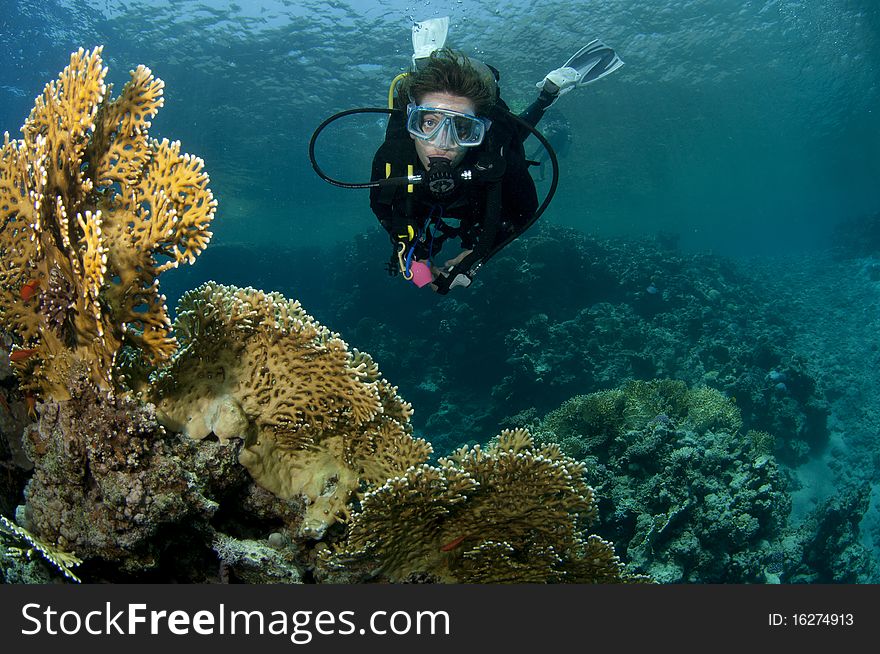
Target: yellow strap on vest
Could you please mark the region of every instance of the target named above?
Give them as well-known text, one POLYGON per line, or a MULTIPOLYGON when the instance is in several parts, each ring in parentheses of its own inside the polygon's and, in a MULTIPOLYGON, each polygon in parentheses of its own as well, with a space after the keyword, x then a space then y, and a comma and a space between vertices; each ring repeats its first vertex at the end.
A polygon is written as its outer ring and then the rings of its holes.
MULTIPOLYGON (((390 162, 386 162, 385 167, 385 171, 386 179, 391 177, 392 173, 392 165, 390 162)), ((414 174, 414 167, 412 164, 408 164, 407 169, 407 175, 411 178, 414 174)), ((414 184, 407 184, 407 193, 413 193, 414 189, 414 184)))

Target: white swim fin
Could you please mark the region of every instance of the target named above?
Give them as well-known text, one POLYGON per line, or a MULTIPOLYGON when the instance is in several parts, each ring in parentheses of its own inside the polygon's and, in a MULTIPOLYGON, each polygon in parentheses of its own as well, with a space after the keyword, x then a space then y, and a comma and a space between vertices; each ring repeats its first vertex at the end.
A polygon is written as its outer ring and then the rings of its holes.
POLYGON ((449 22, 449 16, 436 18, 416 23, 412 26, 413 62, 414 66, 419 67, 419 60, 427 59, 436 50, 443 48, 447 37, 449 22))
POLYGON ((563 66, 548 73, 536 86, 552 94, 558 93, 557 99, 573 89, 596 81, 620 68, 624 63, 613 49, 598 40, 593 40, 579 50, 567 60, 563 66))

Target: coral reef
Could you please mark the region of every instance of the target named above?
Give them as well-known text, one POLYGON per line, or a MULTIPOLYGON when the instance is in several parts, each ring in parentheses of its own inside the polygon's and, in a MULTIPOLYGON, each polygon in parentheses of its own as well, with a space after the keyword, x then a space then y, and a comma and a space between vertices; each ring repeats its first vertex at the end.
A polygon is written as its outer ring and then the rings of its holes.
POLYGON ((206 523, 217 508, 217 503, 205 496, 206 477, 197 478, 185 467, 192 456, 186 452, 187 443, 164 435, 149 407, 134 400, 97 390, 83 369, 81 380, 69 387, 73 398, 62 402, 42 404, 39 421, 26 431, 25 444, 28 455, 36 467, 26 490, 26 517, 29 527, 44 539, 84 559, 98 558, 117 562, 129 572, 156 567, 163 543, 155 536, 170 525, 206 523))
POLYGON ((34 534, 34 541, 87 558, 111 561, 130 571, 154 567, 163 543, 155 537, 164 528, 196 516, 206 519, 217 509, 183 463, 189 459, 155 421, 151 408, 125 395, 116 361, 135 358, 144 366, 166 360, 177 348, 158 282, 159 275, 183 262, 192 263, 212 237, 208 229, 216 208, 201 159, 180 152, 180 143, 149 139, 150 122, 162 104, 163 82, 139 65, 117 99, 112 99, 99 47, 89 52, 79 49, 56 80, 47 84, 22 128, 23 139, 15 141, 5 133, 0 161, 0 328, 12 347, 8 359, 18 376, 23 402, 4 401, 4 410, 13 420, 2 427, 12 463, 21 447, 34 467, 25 492, 26 507, 17 513, 20 528, 34 534), (21 405, 32 422, 21 432, 21 405))
POLYGON ((790 340, 793 347, 810 355, 810 367, 818 371, 817 380, 830 405, 828 445, 812 457, 809 465, 794 471, 794 512, 799 519, 807 513, 806 521, 787 542, 795 545, 786 554, 781 572, 782 580, 831 582, 840 578, 878 583, 880 569, 865 557, 880 558, 877 474, 880 426, 880 403, 874 390, 880 383, 879 346, 865 337, 880 330, 878 307, 880 264, 876 255, 876 216, 851 223, 840 230, 835 245, 848 240, 848 247, 835 247, 832 251, 788 256, 782 261, 755 262, 753 274, 775 299, 774 310, 801 327, 790 340), (837 522, 837 535, 819 545, 803 548, 800 544, 828 528, 822 524, 825 511, 832 522, 837 522), (873 487, 873 499, 866 504, 856 491, 867 483, 873 487), (810 565, 800 562, 805 553, 810 565))
POLYGON ((868 508, 871 492, 871 484, 861 483, 841 490, 836 497, 829 498, 816 507, 801 525, 788 531, 783 541, 784 545, 777 572, 782 583, 872 583, 876 578, 877 564, 870 551, 862 544, 860 524, 868 508))
MULTIPOLYGON (((4 463, 11 464, 17 443, 33 467, 14 523, 4 517, 3 579, 21 581, 52 578, 30 555, 37 551, 72 580, 71 566, 83 561, 79 572, 90 581, 148 580, 297 583, 328 576, 331 548, 348 547, 345 555, 360 560, 345 573, 352 580, 365 580, 364 571, 380 566, 394 581, 422 573, 437 581, 639 581, 627 573, 608 542, 581 531, 596 511, 580 465, 551 446, 535 449, 527 432, 504 432, 488 450, 462 448, 436 468, 426 465, 432 446, 412 435, 411 410, 368 355, 353 349, 303 310, 299 302, 251 288, 206 284, 182 296, 173 327, 159 291, 158 275, 182 262, 192 262, 208 243, 215 206, 200 159, 180 154, 179 144, 149 140, 147 130, 162 101, 162 82, 140 66, 117 99, 111 100, 99 49, 75 52, 57 81, 48 85, 23 128, 22 141, 5 140, 0 155, 0 328, 12 345, 2 382, 14 368, 20 382, 14 406, 4 406, 4 463), (426 546, 442 556, 427 565, 388 564, 389 551, 372 526, 398 530, 389 543, 408 537, 415 552, 425 529, 434 538, 426 546), (430 515, 452 511, 455 519, 411 528, 406 518, 414 499, 404 480, 416 485, 438 477, 421 491, 430 515), (17 418, 27 414, 32 419, 19 439, 17 418)), ((3 504, 19 500, 10 491, 3 504)))
POLYGON ((684 382, 672 380, 632 381, 620 388, 572 398, 547 416, 536 429, 536 437, 541 441, 558 443, 562 451, 585 462, 588 481, 596 488, 600 517, 593 531, 616 544, 632 567, 663 583, 690 582, 766 582, 766 562, 781 551, 780 539, 791 508, 786 481, 770 454, 765 433, 740 434, 741 419, 734 403, 713 388, 688 388, 684 382))
MULTIPOLYGON (((440 298, 383 275, 377 253, 387 248, 387 236, 381 230, 355 238, 344 251, 317 256, 310 252, 260 250, 256 253, 232 246, 209 249, 201 262, 213 279, 238 283, 247 278, 301 299, 319 319, 345 334, 348 343, 371 354, 419 412, 413 419, 414 428, 444 454, 463 444, 478 442, 510 416, 531 409, 542 415, 556 407, 562 398, 614 387, 630 379, 679 378, 693 386, 708 386, 736 398, 745 428, 775 434, 777 457, 790 464, 800 463, 819 452, 828 440, 828 402, 818 381, 821 370, 792 345, 800 328, 750 269, 718 256, 690 254, 675 250, 669 238, 606 239, 541 222, 494 257, 467 291, 440 298), (408 347, 398 347, 397 334, 406 334, 408 347), (478 351, 480 365, 468 365, 478 351)), ((174 271, 177 287, 197 277, 199 270, 174 271)))
POLYGON ((116 100, 104 81, 106 73, 99 47, 89 52, 79 49, 57 79, 46 86, 22 128, 23 139, 15 141, 5 133, 0 162, 0 326, 18 339, 10 357, 26 391, 43 399, 68 400, 67 378, 72 367, 82 363, 94 384, 103 389, 114 388, 113 367, 121 345, 130 345, 151 363, 167 359, 175 349, 164 299, 158 288, 158 275, 182 262, 193 262, 212 236, 208 229, 216 207, 201 160, 180 152, 180 144, 148 138, 149 122, 162 105, 163 84, 146 67, 138 66, 116 100))
POLYGON ((462 448, 435 466, 415 466, 365 495, 361 510, 353 517, 344 550, 339 556, 341 564, 362 558, 379 561, 375 573, 393 581, 422 580, 456 583, 481 583, 614 582, 645 580, 628 575, 608 543, 594 535, 583 537, 581 529, 592 521, 596 512, 592 489, 583 482, 583 466, 561 453, 555 445, 536 449, 527 430, 505 430, 486 448, 462 448))
MULTIPOLYGON (((245 539, 237 539, 225 534, 218 533, 212 543, 212 547, 219 557, 223 568, 230 575, 234 574, 237 581, 254 584, 281 583, 302 583, 302 574, 292 554, 284 548, 284 538, 276 533, 270 536, 265 542, 245 539)), ((232 577, 228 577, 223 581, 230 582, 232 577)))
POLYGON ((432 448, 423 440, 412 437, 409 421, 412 409, 381 376, 369 354, 349 351, 344 341, 310 317, 296 301, 288 301, 278 294, 208 283, 182 297, 174 330, 182 346, 171 362, 158 372, 151 392, 164 424, 199 440, 212 432, 222 440, 237 436, 246 440, 239 459, 261 486, 285 500, 304 495, 309 505, 300 530, 315 539, 337 520, 349 516, 348 502, 363 483, 379 483, 427 460, 432 448))
MULTIPOLYGON (((57 549, 73 553, 84 560, 81 575, 86 581, 140 581, 215 582, 221 569, 238 581, 297 581, 299 575, 270 573, 269 566, 259 578, 253 557, 231 557, 219 560, 220 550, 212 549, 212 542, 250 543, 253 549, 268 545, 268 536, 274 530, 294 529, 303 520, 303 506, 279 499, 258 488, 238 459, 242 441, 220 442, 210 439, 199 441, 166 430, 156 420, 153 406, 135 398, 96 389, 84 372, 78 381, 70 387, 73 399, 41 404, 39 421, 25 431, 26 450, 36 465, 25 491, 26 503, 17 513, 17 521, 57 549)), ((278 554, 277 561, 289 561, 301 555, 298 547, 278 554)), ((6 573, 16 579, 31 578, 33 571, 10 569, 6 573)))
MULTIPOLYGON (((74 53, 68 67, 40 96, 18 142, 5 135, 0 159, 0 332, 10 353, 0 357, 0 462, 7 468, 2 496, 3 526, 2 574, 4 581, 52 581, 82 559, 75 575, 87 581, 156 581, 282 583, 391 581, 476 583, 861 581, 876 573, 857 536, 869 493, 864 487, 822 505, 801 528, 785 527, 791 501, 776 459, 800 463, 828 442, 827 405, 812 363, 790 347, 792 327, 741 270, 719 258, 679 254, 666 239, 631 242, 595 238, 545 225, 500 253, 467 293, 441 299, 381 277, 353 276, 335 256, 333 270, 297 276, 300 290, 263 278, 259 285, 332 300, 311 314, 282 294, 211 282, 182 294, 173 326, 159 290, 159 275, 202 254, 216 207, 200 159, 180 153, 180 144, 148 138, 149 123, 162 103, 162 83, 140 66, 117 98, 111 100, 99 49, 74 53), (414 434, 413 409, 385 377, 396 379, 427 417, 421 424, 449 455, 429 465, 432 447, 414 434), (486 447, 466 447, 499 424, 532 428, 504 431, 486 447), (374 357, 354 348, 312 316, 339 328, 374 357), (611 389, 577 396, 539 420, 562 396, 611 389), (387 335, 408 334, 406 348, 387 335)), ((369 236, 355 241, 344 259, 358 274, 377 251, 369 236)), ((275 274, 276 266, 259 265, 260 275, 275 274)))
MULTIPOLYGON (((773 300, 729 262, 710 256, 688 255, 664 249, 659 242, 645 241, 630 242, 602 241, 574 234, 563 248, 575 248, 581 269, 589 262, 589 271, 569 270, 573 279, 582 279, 587 302, 568 304, 568 313, 549 307, 543 298, 536 296, 537 310, 520 326, 513 326, 505 335, 507 374, 493 389, 493 396, 519 410, 533 406, 543 410, 560 396, 613 387, 625 380, 679 377, 691 385, 705 385, 736 398, 745 427, 777 434, 777 456, 790 463, 802 462, 827 442, 827 403, 805 359, 786 346, 796 331, 770 306, 773 300)), ((560 281, 545 279, 548 254, 564 236, 549 230, 535 244, 525 244, 521 257, 530 262, 538 256, 541 268, 530 264, 531 281, 520 275, 492 280, 502 288, 513 283, 544 288, 560 281)))

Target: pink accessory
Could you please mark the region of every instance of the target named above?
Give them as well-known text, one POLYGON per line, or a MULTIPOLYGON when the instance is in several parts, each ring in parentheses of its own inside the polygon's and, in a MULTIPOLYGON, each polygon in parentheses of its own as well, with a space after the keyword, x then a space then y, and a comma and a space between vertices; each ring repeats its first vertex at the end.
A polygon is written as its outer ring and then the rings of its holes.
POLYGON ((433 276, 429 266, 424 263, 417 261, 413 261, 410 266, 410 271, 412 274, 411 282, 420 288, 433 281, 433 276))

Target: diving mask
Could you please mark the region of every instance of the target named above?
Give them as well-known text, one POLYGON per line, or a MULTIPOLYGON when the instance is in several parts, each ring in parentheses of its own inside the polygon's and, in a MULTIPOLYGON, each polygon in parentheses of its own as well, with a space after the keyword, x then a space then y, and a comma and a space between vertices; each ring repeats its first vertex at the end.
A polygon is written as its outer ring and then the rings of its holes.
POLYGON ((450 148, 455 146, 466 147, 474 147, 479 145, 483 142, 485 135, 492 123, 489 119, 447 109, 420 106, 410 103, 407 108, 407 131, 418 139, 428 141, 440 148, 450 148))

